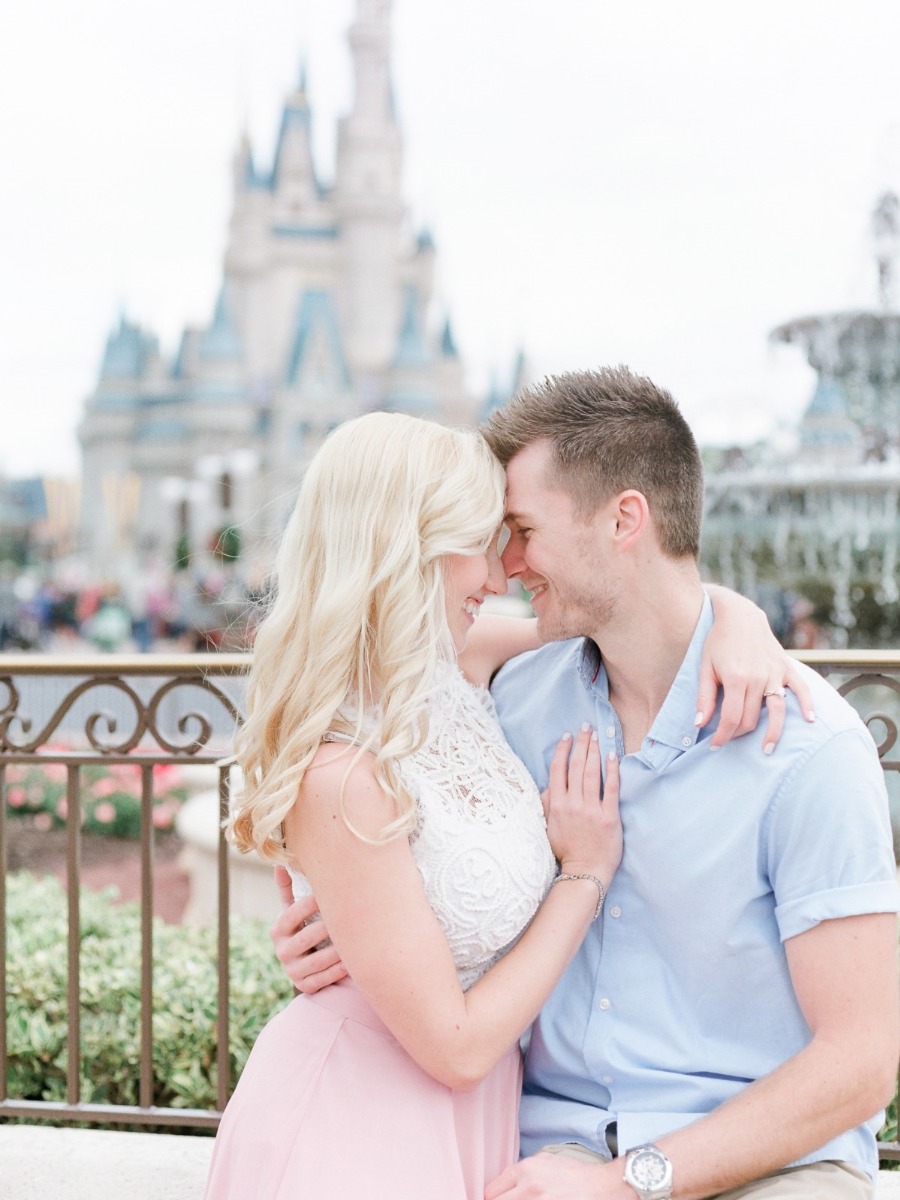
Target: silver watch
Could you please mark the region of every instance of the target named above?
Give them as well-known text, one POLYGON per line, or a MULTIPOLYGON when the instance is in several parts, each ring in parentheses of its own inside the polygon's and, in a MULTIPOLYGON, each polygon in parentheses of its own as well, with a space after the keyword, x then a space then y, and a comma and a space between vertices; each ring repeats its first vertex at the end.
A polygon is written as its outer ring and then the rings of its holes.
POLYGON ((624 1181, 631 1186, 642 1200, 671 1200, 673 1175, 671 1162, 660 1149, 651 1143, 636 1147, 628 1152, 625 1163, 624 1181))

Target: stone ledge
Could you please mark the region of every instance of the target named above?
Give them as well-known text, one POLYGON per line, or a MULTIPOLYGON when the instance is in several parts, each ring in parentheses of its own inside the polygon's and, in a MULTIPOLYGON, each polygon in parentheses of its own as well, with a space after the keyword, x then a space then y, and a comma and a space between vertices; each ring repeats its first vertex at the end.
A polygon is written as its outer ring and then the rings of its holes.
POLYGON ((32 1125, 0 1125, 0 1200, 124 1200, 202 1200, 213 1144, 213 1137, 77 1129, 32 1125))
MULTIPOLYGON (((133 1133, 26 1125, 0 1125, 0 1200, 132 1200, 202 1200, 214 1138, 184 1135, 133 1133)), ((900 1171, 881 1171, 876 1186, 876 1200, 900 1200, 900 1171)))

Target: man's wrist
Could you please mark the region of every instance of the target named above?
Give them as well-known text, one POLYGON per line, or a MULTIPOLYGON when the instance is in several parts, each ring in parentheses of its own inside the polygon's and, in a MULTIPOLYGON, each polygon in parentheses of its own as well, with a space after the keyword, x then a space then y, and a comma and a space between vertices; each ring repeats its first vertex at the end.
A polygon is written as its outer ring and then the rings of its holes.
POLYGON ((673 1176, 672 1165, 666 1154, 651 1142, 629 1150, 625 1156, 623 1180, 640 1200, 671 1200, 673 1176))

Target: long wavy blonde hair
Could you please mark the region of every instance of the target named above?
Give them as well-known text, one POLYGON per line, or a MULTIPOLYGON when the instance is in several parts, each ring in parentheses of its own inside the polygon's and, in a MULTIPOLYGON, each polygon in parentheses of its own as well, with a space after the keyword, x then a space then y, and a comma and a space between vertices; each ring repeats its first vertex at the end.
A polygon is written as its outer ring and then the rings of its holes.
POLYGON ((277 862, 287 862, 281 825, 297 798, 299 786, 327 730, 352 731, 357 741, 348 769, 366 749, 374 753, 376 781, 396 801, 397 815, 381 832, 382 840, 411 831, 415 823, 414 802, 399 778, 396 761, 420 748, 426 736, 428 700, 439 660, 455 656, 445 608, 443 563, 448 555, 481 553, 487 548, 503 515, 504 473, 479 434, 403 415, 377 412, 346 423, 331 434, 310 463, 276 560, 274 599, 258 630, 248 688, 247 719, 236 738, 235 759, 244 773, 243 793, 228 825, 228 836, 238 848, 277 862))

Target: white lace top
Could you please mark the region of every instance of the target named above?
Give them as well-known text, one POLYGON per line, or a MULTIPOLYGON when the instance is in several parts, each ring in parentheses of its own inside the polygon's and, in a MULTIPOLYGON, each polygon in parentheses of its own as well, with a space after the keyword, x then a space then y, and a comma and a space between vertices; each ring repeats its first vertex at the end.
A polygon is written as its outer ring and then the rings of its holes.
MULTIPOLYGON (((423 881, 425 893, 448 941, 463 989, 468 988, 516 941, 546 894, 557 868, 547 838, 541 803, 536 786, 503 737, 489 692, 468 683, 454 664, 442 665, 440 685, 430 706, 428 737, 420 750, 400 761, 400 774, 417 802, 417 827, 410 836, 411 849, 423 881)), ((295 898, 311 893, 306 877, 291 870, 295 898)))

